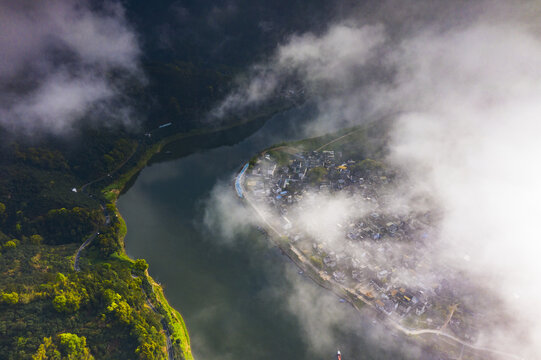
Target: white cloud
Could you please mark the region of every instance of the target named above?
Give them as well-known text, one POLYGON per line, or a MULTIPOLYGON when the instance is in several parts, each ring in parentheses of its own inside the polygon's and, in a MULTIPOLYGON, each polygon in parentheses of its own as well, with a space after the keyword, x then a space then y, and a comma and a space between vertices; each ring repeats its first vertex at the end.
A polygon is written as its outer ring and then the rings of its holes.
MULTIPOLYGON (((368 26, 339 23, 321 35, 307 34, 294 36, 279 48, 269 63, 253 70, 251 80, 225 100, 220 111, 230 111, 253 105, 270 97, 288 75, 296 73, 317 102, 319 115, 308 131, 334 128, 347 124, 357 124, 374 114, 400 113, 391 134, 389 161, 406 170, 415 190, 430 191, 443 210, 440 233, 429 255, 436 267, 439 263, 448 264, 481 287, 480 293, 502 303, 503 307, 494 308, 493 316, 514 320, 485 330, 480 342, 520 353, 529 358, 541 357, 541 346, 534 340, 541 338, 541 326, 529 319, 541 319, 541 291, 536 283, 541 273, 541 263, 537 258, 541 252, 536 225, 541 209, 541 191, 537 183, 541 175, 541 145, 538 139, 541 128, 541 42, 532 12, 539 13, 539 6, 525 2, 509 8, 500 2, 465 23, 443 29, 420 28, 396 39, 387 38, 384 25, 368 26), (511 16, 504 18, 507 8, 511 16), (366 73, 376 71, 376 76, 366 73)), ((344 212, 350 207, 346 201, 332 207, 344 212)), ((321 214, 316 212, 311 222, 317 224, 321 214)), ((397 191, 397 199, 405 195, 397 191)), ((469 300, 484 302, 481 298, 469 300)))
MULTIPOLYGON (((276 95, 276 91, 287 81, 300 76, 306 89, 316 95, 318 91, 335 92, 346 87, 354 86, 357 79, 356 72, 360 71, 374 56, 374 50, 384 42, 385 38, 384 28, 380 26, 360 26, 348 23, 344 23, 331 28, 327 33, 319 37, 311 33, 300 35, 294 35, 284 44, 278 48, 275 54, 268 63, 254 65, 250 70, 247 78, 240 79, 238 88, 226 97, 213 111, 214 117, 221 117, 233 112, 241 111, 250 106, 258 105, 276 95)), ((336 96, 331 100, 340 101, 336 96)))
POLYGON ((204 217, 204 223, 217 237, 223 244, 231 244, 238 235, 245 233, 256 225, 257 225, 259 220, 256 214, 248 208, 243 206, 237 197, 235 193, 231 191, 230 184, 221 182, 215 185, 207 201, 204 217))
POLYGON ((0 6, 0 79, 3 84, 0 88, 0 123, 16 132, 34 133, 38 130, 55 133, 68 133, 74 124, 91 111, 98 117, 107 118, 100 121, 127 121, 129 107, 118 100, 123 96, 120 88, 127 77, 133 81, 142 76, 138 66, 139 49, 135 34, 126 21, 122 5, 113 1, 108 1, 97 7, 86 1, 55 0, 44 2, 23 1, 15 2, 3 2, 0 6))
MULTIPOLYGON (((428 183, 442 204, 444 211, 440 240, 445 251, 440 256, 473 276, 493 280, 487 286, 499 295, 515 318, 523 321, 531 317, 541 318, 541 313, 535 304, 541 301, 541 291, 531 283, 541 272, 541 267, 536 255, 541 251, 541 247, 536 240, 536 218, 541 209, 541 192, 536 184, 541 172, 541 167, 536 159, 541 153, 537 135, 541 129, 538 117, 541 112, 541 41, 519 26, 493 26, 479 25, 457 32, 441 35, 430 34, 404 42, 399 56, 394 60, 400 67, 399 86, 392 89, 393 102, 403 104, 404 108, 415 110, 416 114, 401 117, 393 134, 392 158, 395 162, 409 165, 414 179, 428 183), (466 254, 470 262, 460 261, 466 254), (518 299, 510 294, 519 294, 518 299)), ((524 322, 532 339, 541 337, 541 327, 524 322)), ((529 356, 539 356, 541 349, 533 344, 529 356)), ((516 347, 527 345, 523 343, 511 345, 516 347)))

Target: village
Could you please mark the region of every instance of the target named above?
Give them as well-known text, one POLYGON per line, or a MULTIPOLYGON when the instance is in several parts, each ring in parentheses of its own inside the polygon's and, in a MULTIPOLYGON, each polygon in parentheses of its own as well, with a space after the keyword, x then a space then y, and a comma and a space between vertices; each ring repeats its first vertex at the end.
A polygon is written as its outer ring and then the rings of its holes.
POLYGON ((396 183, 400 182, 402 174, 378 161, 367 159, 360 160, 343 159, 340 152, 330 151, 312 152, 265 153, 243 169, 243 187, 246 196, 265 212, 270 224, 291 247, 309 261, 323 279, 330 281, 372 305, 380 315, 407 329, 432 329, 446 333, 468 343, 475 343, 477 336, 475 321, 480 315, 463 305, 457 292, 452 272, 442 266, 428 263, 422 255, 426 244, 434 236, 438 213, 429 207, 414 211, 405 207, 390 206, 396 183), (322 194, 330 196, 341 194, 362 205, 365 209, 363 216, 351 217, 341 223, 334 224, 340 241, 329 241, 324 236, 310 235, 305 226, 296 220, 299 213, 305 208, 316 206, 322 194))

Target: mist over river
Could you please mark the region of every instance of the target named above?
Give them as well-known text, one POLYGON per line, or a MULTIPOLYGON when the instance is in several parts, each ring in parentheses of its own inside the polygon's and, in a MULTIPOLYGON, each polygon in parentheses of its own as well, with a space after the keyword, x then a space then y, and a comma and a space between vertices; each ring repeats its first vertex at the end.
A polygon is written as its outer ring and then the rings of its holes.
POLYGON ((143 170, 129 190, 119 198, 118 206, 128 226, 128 234, 125 240, 127 253, 133 258, 143 258, 148 261, 150 274, 163 285, 170 304, 182 313, 190 333, 192 349, 196 359, 311 359, 335 359, 336 350, 341 349, 344 359, 400 359, 404 357, 398 349, 391 350, 387 344, 398 339, 375 323, 373 314, 360 316, 353 308, 299 274, 298 269, 255 229, 244 233, 232 241, 223 239, 206 228, 203 219, 210 192, 219 183, 231 184, 226 190, 234 192, 232 181, 234 175, 254 154, 271 145, 283 141, 302 138, 302 124, 309 120, 311 110, 298 108, 277 115, 243 135, 243 129, 236 129, 223 136, 204 136, 194 141, 183 141, 166 148, 154 163, 143 170), (310 311, 310 304, 302 307, 302 313, 298 312, 291 294, 300 290, 310 294, 323 310, 310 311), (335 315, 339 318, 349 319, 348 323, 324 324, 319 319, 335 315), (322 345, 332 335, 332 346, 317 346, 317 337, 320 331, 322 345))

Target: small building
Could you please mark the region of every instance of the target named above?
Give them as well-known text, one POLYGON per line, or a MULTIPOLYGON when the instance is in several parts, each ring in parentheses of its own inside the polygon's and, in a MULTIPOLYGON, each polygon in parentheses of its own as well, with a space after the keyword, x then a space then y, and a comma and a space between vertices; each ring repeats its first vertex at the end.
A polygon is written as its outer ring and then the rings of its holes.
POLYGON ((420 305, 416 307, 416 314, 419 316, 423 314, 424 313, 425 313, 427 307, 426 304, 418 304, 420 305))
POLYGON ((378 291, 382 292, 385 291, 385 287, 382 281, 379 280, 375 278, 371 278, 373 279, 370 279, 370 282, 374 288, 378 291))
POLYGON ((334 270, 333 275, 334 280, 340 283, 343 283, 346 279, 346 274, 344 272, 340 271, 335 271, 334 270))

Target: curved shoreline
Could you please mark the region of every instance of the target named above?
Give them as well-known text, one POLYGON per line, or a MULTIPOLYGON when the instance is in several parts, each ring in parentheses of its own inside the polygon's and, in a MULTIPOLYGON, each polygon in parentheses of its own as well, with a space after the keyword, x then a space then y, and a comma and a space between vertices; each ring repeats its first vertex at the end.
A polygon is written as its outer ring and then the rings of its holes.
MULTIPOLYGON (((140 171, 146 167, 154 156, 162 152, 163 148, 177 141, 201 136, 218 134, 250 124, 264 116, 273 116, 276 112, 264 115, 259 114, 256 118, 241 121, 234 124, 207 129, 200 129, 185 133, 174 133, 154 143, 145 146, 139 140, 138 148, 141 153, 136 157, 134 152, 114 170, 109 174, 116 174, 114 181, 94 189, 101 193, 108 203, 113 205, 117 215, 121 218, 116 202, 121 194, 140 171)), ((181 340, 181 348, 182 354, 180 358, 184 360, 193 360, 188 329, 180 312, 171 306, 165 296, 162 286, 155 282, 153 278, 146 272, 146 279, 152 288, 153 298, 157 303, 155 307, 163 317, 162 324, 166 343, 171 343, 171 337, 181 340)), ((85 191, 89 186, 112 177, 107 175, 83 185, 85 191)), ((121 245, 121 256, 128 258, 122 237, 119 241, 121 245)), ((174 358, 168 345, 167 351, 164 355, 170 359, 174 358)), ((150 295, 145 291, 148 301, 150 295)), ((85 248, 83 244, 79 251, 85 248)))

